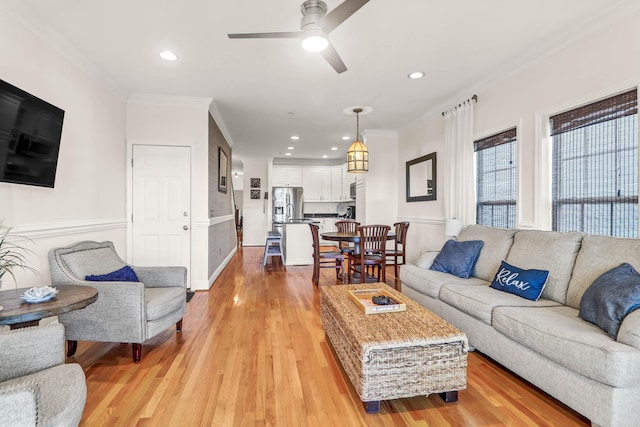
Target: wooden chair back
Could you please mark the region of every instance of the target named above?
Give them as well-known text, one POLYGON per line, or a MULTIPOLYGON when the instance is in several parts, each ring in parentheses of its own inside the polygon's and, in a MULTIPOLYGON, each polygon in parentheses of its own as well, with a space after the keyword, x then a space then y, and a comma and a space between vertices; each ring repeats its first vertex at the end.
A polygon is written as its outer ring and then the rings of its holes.
POLYGON ((353 233, 357 232, 357 229, 360 225, 360 223, 356 221, 352 220, 339 220, 341 221, 336 221, 335 225, 338 232, 342 232, 344 233, 349 232, 353 233))
POLYGON ((404 256, 405 252, 405 249, 407 233, 410 223, 408 222, 398 222, 394 224, 396 236, 395 243, 395 252, 401 252, 404 256))
POLYGON ((364 226, 359 226, 358 230, 360 234, 360 249, 361 257, 368 253, 375 253, 385 256, 387 236, 391 226, 383 225, 366 225, 364 226))

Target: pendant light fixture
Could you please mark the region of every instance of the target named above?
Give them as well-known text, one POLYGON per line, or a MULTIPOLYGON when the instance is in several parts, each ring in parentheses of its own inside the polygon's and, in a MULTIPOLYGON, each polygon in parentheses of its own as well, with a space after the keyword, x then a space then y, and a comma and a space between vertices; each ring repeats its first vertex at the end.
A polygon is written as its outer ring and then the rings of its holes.
POLYGON ((368 172, 368 150, 365 144, 360 140, 362 139, 359 130, 359 114, 364 110, 361 108, 354 108, 353 111, 356 116, 356 124, 357 124, 355 141, 350 146, 347 153, 347 172, 352 173, 364 173, 368 172))

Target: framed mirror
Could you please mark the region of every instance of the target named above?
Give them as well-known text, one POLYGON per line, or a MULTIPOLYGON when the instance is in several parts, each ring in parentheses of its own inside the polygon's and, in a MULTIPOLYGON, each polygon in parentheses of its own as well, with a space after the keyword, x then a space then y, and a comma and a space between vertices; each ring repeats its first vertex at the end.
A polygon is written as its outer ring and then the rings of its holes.
POLYGON ((227 180, 228 164, 228 159, 226 154, 221 147, 218 147, 219 156, 218 175, 218 191, 223 193, 227 193, 227 186, 228 178, 227 180))
POLYGON ((406 162, 406 202, 427 201, 436 200, 436 153, 434 152, 416 159, 406 162))

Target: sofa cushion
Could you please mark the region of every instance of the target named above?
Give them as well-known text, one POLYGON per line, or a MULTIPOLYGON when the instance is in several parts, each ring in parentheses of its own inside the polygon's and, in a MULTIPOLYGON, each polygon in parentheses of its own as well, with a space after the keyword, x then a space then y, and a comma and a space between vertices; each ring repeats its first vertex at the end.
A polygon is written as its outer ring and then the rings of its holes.
POLYGON ((420 293, 437 299, 440 292, 440 288, 445 284, 469 284, 486 286, 489 283, 481 279, 475 278, 462 279, 450 274, 422 268, 412 264, 406 264, 400 270, 400 278, 403 287, 409 287, 420 293))
POLYGON ((564 304, 566 299, 568 284, 571 277, 576 257, 582 238, 582 234, 577 232, 570 232, 564 233, 548 231, 531 231, 527 230, 517 232, 514 238, 514 242, 506 259, 507 263, 526 269, 540 269, 549 271, 549 278, 542 294, 543 298, 553 300, 564 304))
POLYGON ((555 306, 560 304, 554 301, 542 299, 535 301, 528 300, 512 294, 498 291, 488 286, 468 285, 451 285, 447 284, 441 287, 439 298, 440 300, 475 318, 488 325, 492 325, 492 314, 495 307, 505 306, 526 307, 536 307, 555 306))
POLYGON ((106 247, 104 248, 99 248, 67 253, 60 256, 66 266, 74 276, 83 281, 86 275, 94 275, 105 274, 120 269, 126 265, 116 256, 111 248, 106 247))
POLYGON ((481 251, 473 271, 472 275, 487 281, 491 281, 500 265, 501 261, 505 260, 513 243, 514 236, 517 230, 495 228, 482 225, 470 225, 463 230, 458 237, 458 241, 480 240, 484 243, 481 251))
POLYGON ((475 240, 473 241, 460 242, 453 240, 448 240, 434 260, 430 268, 432 270, 449 273, 461 278, 466 278, 470 277, 483 245, 483 242, 475 240))
POLYGON ((161 287, 157 288, 145 288, 144 292, 146 307, 146 315, 148 321, 159 319, 181 308, 186 301, 186 292, 184 288, 178 287, 161 287))
POLYGON ((619 238, 603 236, 584 235, 581 248, 576 259, 575 268, 568 289, 566 304, 574 308, 579 309, 580 301, 585 291, 598 276, 605 272, 626 262, 630 263, 636 270, 640 272, 640 239, 619 238))
POLYGON ((526 299, 537 301, 540 297, 547 281, 549 272, 544 270, 538 270, 534 269, 524 270, 509 264, 503 261, 500 266, 490 286, 491 288, 514 294, 526 299))
POLYGON ((640 308, 640 274, 627 262, 600 275, 584 293, 580 304, 579 315, 583 319, 598 326, 615 339, 621 324, 624 319, 630 312, 640 308))
POLYGON ((428 269, 430 268, 433 263, 433 262, 439 253, 439 251, 428 251, 424 253, 423 253, 415 263, 415 265, 421 268, 428 269))
POLYGON ((130 266, 126 266, 114 271, 109 273, 97 275, 87 275, 84 280, 91 281, 115 281, 136 282, 140 282, 134 270, 130 266))
POLYGON ((627 387, 636 386, 640 380, 640 351, 630 346, 616 342, 598 327, 583 320, 578 315, 578 310, 565 306, 531 308, 521 307, 498 307, 494 310, 493 327, 499 332, 519 343, 566 368, 583 375, 614 387, 627 387))

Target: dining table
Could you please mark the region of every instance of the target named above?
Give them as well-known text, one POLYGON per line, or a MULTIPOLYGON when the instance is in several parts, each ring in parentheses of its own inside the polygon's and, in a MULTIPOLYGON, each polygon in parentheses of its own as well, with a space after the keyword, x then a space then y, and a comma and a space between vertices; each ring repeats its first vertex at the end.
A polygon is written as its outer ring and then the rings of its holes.
MULTIPOLYGON (((330 232, 324 232, 320 234, 323 239, 329 241, 345 242, 354 243, 354 255, 360 255, 360 236, 359 232, 346 232, 332 231, 330 232)), ((395 240, 396 236, 396 233, 390 230, 387 234, 387 240, 395 240)))
POLYGON ((9 325, 10 329, 14 329, 37 325, 41 319, 54 316, 83 308, 91 304, 97 300, 98 296, 98 290, 92 287, 81 285, 57 285, 58 294, 48 301, 33 303, 26 302, 21 296, 27 289, 21 288, 0 291, 0 325, 9 325))
MULTIPOLYGON (((345 242, 354 243, 353 250, 353 255, 360 255, 360 234, 358 231, 352 232, 346 232, 333 231, 329 232, 324 232, 320 234, 323 239, 328 241, 345 242)), ((360 273, 358 269, 359 265, 356 265, 356 271, 352 275, 353 283, 360 283, 360 273)), ((387 240, 395 240, 397 234, 393 231, 389 231, 387 234, 387 240)), ((375 277, 367 275, 365 278, 365 282, 378 282, 375 277)))

